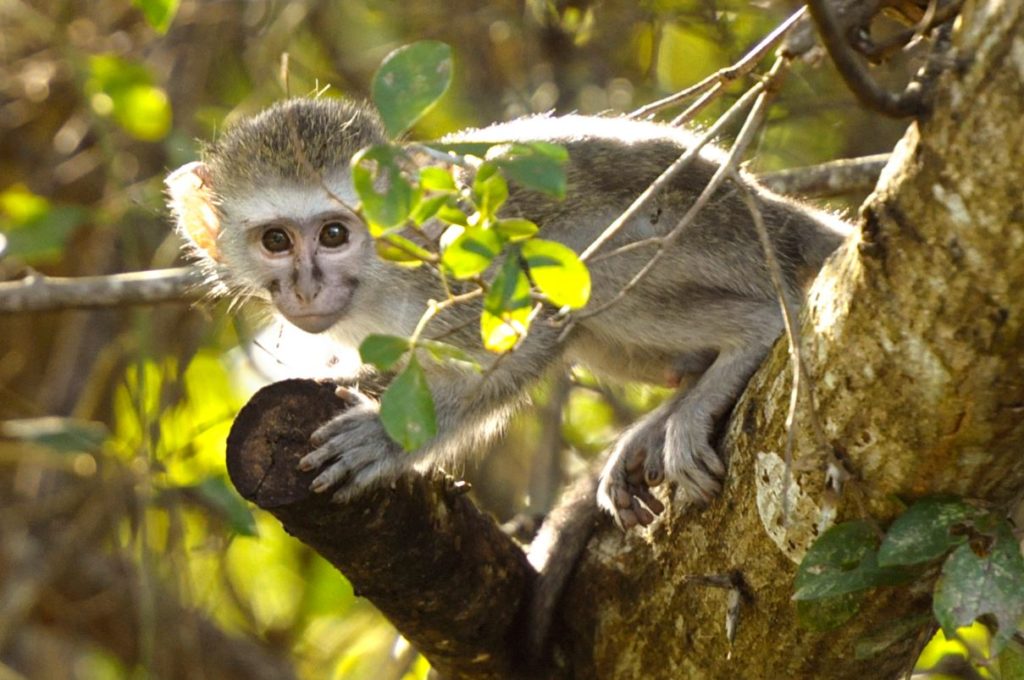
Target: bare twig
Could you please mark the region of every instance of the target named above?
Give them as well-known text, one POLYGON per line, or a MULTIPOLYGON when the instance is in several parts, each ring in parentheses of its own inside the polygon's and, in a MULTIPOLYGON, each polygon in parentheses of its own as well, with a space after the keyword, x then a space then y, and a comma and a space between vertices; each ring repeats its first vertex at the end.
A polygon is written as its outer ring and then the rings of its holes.
MULTIPOLYGON (((754 134, 763 121, 768 102, 778 79, 784 71, 787 58, 779 57, 765 78, 749 91, 729 112, 736 111, 740 102, 752 94, 756 95, 756 99, 743 127, 727 156, 693 204, 671 231, 662 238, 655 253, 622 289, 605 303, 576 315, 575 319, 587 318, 601 313, 620 301, 634 288, 638 285, 662 258, 668 246, 675 242, 709 201, 727 177, 734 173, 740 158, 753 139, 754 134)), ((582 259, 602 244, 611 228, 624 219, 620 216, 584 253, 582 259)), ((666 177, 667 171, 640 196, 646 195, 666 177)), ((639 197, 624 215, 641 201, 639 197)), ((724 116, 716 122, 715 128, 724 120, 724 116)), ((690 154, 689 150, 680 157, 684 158, 690 154)), ((570 329, 571 323, 563 333, 570 329)), ((677 165, 678 160, 670 169, 677 165)))
POLYGON ((604 244, 615 236, 631 218, 643 210, 647 203, 696 158, 702 148, 713 140, 721 131, 744 111, 766 87, 763 81, 756 84, 734 103, 732 107, 722 116, 663 172, 652 184, 581 253, 580 259, 586 263, 604 244))
POLYGON ((46 276, 34 273, 22 279, 0 283, 0 313, 38 312, 71 309, 115 307, 128 305, 194 301, 209 296, 209 292, 203 285, 203 275, 196 267, 177 268, 109 275, 72 278, 46 276))
POLYGON ((696 84, 662 99, 639 108, 629 114, 630 118, 641 118, 676 105, 696 95, 734 81, 750 73, 760 61, 789 31, 806 14, 806 8, 801 7, 750 50, 737 62, 712 74, 696 84))
POLYGON ((781 193, 820 197, 835 196, 860 191, 871 191, 890 155, 878 154, 858 158, 842 159, 816 165, 761 174, 756 177, 759 182, 773 191, 781 193))
POLYGON ((884 89, 876 83, 846 37, 846 33, 829 4, 829 0, 808 0, 807 6, 821 35, 824 44, 833 62, 849 88, 863 105, 885 115, 898 118, 919 115, 925 111, 921 81, 915 80, 911 81, 903 92, 897 94, 884 89))

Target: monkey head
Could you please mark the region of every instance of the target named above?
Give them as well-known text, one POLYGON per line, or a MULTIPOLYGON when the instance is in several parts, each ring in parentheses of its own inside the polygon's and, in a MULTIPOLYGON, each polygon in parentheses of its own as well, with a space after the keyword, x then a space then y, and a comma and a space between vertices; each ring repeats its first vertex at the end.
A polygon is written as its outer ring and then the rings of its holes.
POLYGON ((376 113, 362 105, 335 99, 289 99, 229 128, 217 141, 202 150, 202 160, 185 165, 166 177, 170 209, 191 253, 226 289, 238 295, 268 299, 289 322, 309 333, 321 333, 345 319, 357 302, 361 280, 382 264, 375 256, 371 235, 353 207, 358 203, 349 169, 351 157, 360 149, 385 140, 384 127, 376 113))

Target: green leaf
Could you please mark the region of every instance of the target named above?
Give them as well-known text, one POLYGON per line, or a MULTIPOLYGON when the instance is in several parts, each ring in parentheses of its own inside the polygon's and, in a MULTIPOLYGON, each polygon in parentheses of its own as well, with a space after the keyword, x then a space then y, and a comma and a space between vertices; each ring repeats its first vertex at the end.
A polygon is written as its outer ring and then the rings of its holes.
POLYGON ((386 432, 408 452, 421 447, 436 435, 437 427, 434 403, 422 368, 413 354, 405 369, 394 379, 382 396, 380 408, 380 418, 386 432))
POLYGON ((144 65, 122 59, 114 55, 93 55, 89 59, 89 75, 85 83, 85 89, 94 111, 101 116, 110 116, 131 136, 144 141, 157 141, 164 138, 171 129, 172 113, 168 97, 162 89, 154 85, 152 76, 144 65))
POLYGON ((420 339, 417 344, 418 348, 426 351, 433 360, 439 363, 455 362, 477 371, 483 370, 478 361, 465 351, 460 348, 453 345, 437 341, 420 339))
POLYGON ((498 274, 492 282, 484 300, 484 307, 481 317, 481 331, 485 348, 494 352, 504 352, 512 349, 528 331, 532 306, 529 281, 519 263, 519 259, 515 253, 510 253, 498 274))
POLYGON ((429 166, 419 170, 420 178, 420 185, 425 190, 447 192, 455 192, 457 188, 454 180, 449 172, 441 167, 429 166))
POLYGON ((12 439, 29 442, 47 447, 61 453, 97 452, 110 435, 106 426, 100 422, 53 416, 35 418, 7 420, 0 424, 0 435, 12 439))
POLYGON ((445 223, 463 226, 469 226, 468 215, 456 206, 446 203, 439 208, 436 214, 437 218, 445 223))
POLYGON ((461 234, 450 243, 443 253, 442 262, 456 279, 468 279, 482 274, 491 264, 496 256, 501 252, 502 243, 499 235, 492 230, 475 227, 466 227, 461 234))
POLYGON ((568 152, 563 146, 545 142, 531 142, 495 145, 486 154, 486 158, 494 163, 509 177, 523 186, 560 198, 564 198, 567 188, 565 165, 568 159, 568 152))
POLYGON ((879 627, 858 640, 855 644, 854 657, 859 660, 869 659, 877 656, 896 644, 918 634, 920 630, 931 622, 931 617, 926 614, 917 614, 885 622, 879 627))
POLYGON ((133 4, 141 9, 146 21, 156 30, 161 34, 166 33, 177 12, 179 4, 179 0, 133 0, 133 4))
POLYGON ((863 599, 863 593, 858 592, 817 600, 796 601, 797 618, 800 625, 805 629, 817 631, 826 631, 836 628, 854 617, 860 609, 863 599))
POLYGON ((474 179, 472 190, 473 200, 482 219, 482 226, 488 225, 495 220, 501 205, 507 200, 509 193, 507 182, 494 164, 485 163, 479 169, 474 179))
POLYGON ((589 272, 573 250, 560 243, 539 239, 531 239, 522 244, 522 253, 528 266, 531 278, 541 292, 557 307, 567 306, 576 309, 583 307, 589 299, 591 288, 591 282, 589 272))
POLYGON ((415 225, 420 226, 429 219, 435 216, 438 212, 448 201, 449 197, 445 195, 436 195, 423 198, 419 201, 409 216, 415 225))
POLYGON ((394 233, 381 236, 376 243, 376 249, 378 256, 387 261, 404 266, 416 267, 434 259, 434 254, 410 240, 394 233))
POLYGON ((371 86, 371 96, 380 113, 390 136, 398 136, 414 124, 447 90, 452 78, 452 55, 450 46, 437 41, 420 41, 394 50, 384 60, 374 77, 371 86))
POLYGON ((254 536, 258 535, 255 519, 245 502, 228 484, 221 476, 213 476, 205 479, 198 484, 194 488, 207 503, 212 508, 225 520, 228 525, 236 534, 244 536, 254 536))
POLYGON ((955 535, 950 531, 957 526, 970 522, 982 512, 958 500, 937 498, 918 501, 892 523, 880 547, 878 561, 881 566, 888 566, 916 564, 934 559, 967 540, 966 534, 955 535))
POLYGON ((405 154, 399 147, 379 145, 362 150, 352 158, 352 173, 354 187, 362 203, 363 212, 367 218, 371 235, 378 237, 387 231, 400 225, 409 217, 413 206, 418 200, 412 185, 403 176, 399 161, 405 154))
POLYGON ((810 548, 799 566, 795 582, 794 600, 816 600, 825 599, 886 585, 900 585, 911 580, 916 573, 899 567, 878 567, 876 550, 877 538, 872 526, 864 521, 854 521, 833 526, 820 537, 810 548))
POLYGON ((1012 639, 999 654, 997 659, 999 672, 999 677, 1003 680, 1024 680, 1024 646, 1012 639))
POLYGON ((410 348, 409 339, 390 335, 371 334, 359 345, 359 353, 363 363, 371 364, 384 371, 389 370, 410 348))
POLYGON ((51 204, 46 198, 34 194, 23 185, 16 184, 0 193, 0 230, 6 232, 8 253, 34 263, 55 260, 62 255, 67 239, 72 232, 87 220, 89 213, 86 209, 76 206, 51 204))
POLYGON ((533 236, 539 231, 539 227, 533 222, 529 220, 520 218, 501 219, 494 224, 493 229, 510 242, 520 242, 533 236))
POLYGON ((1004 521, 998 527, 994 542, 984 554, 978 554, 970 543, 959 546, 946 561, 936 585, 933 600, 933 612, 947 635, 952 635, 958 627, 969 624, 982 615, 992 614, 995 618, 999 627, 992 640, 993 653, 998 653, 1011 638, 1024 614, 1024 563, 1019 544, 1004 521))

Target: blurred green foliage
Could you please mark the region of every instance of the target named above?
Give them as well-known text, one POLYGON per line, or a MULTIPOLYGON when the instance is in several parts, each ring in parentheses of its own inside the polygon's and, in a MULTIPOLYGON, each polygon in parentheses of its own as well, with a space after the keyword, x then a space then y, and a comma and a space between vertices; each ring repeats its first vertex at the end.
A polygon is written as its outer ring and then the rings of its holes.
MULTIPOLYGON (((397 114, 393 126, 420 140, 518 115, 548 111, 627 112, 732 62, 778 23, 786 11, 733 0, 648 0, 640 2, 321 0, 180 0, 8 0, 0 7, 0 231, 8 246, 0 257, 0 280, 20 275, 31 265, 53 275, 91 275, 174 265, 180 255, 162 206, 162 176, 197 155, 198 139, 211 139, 226 123, 291 93, 369 97, 373 72, 395 47, 423 39, 452 46, 452 87, 427 114, 417 120, 397 114)), ((80 567, 90 549, 125 566, 117 586, 53 609, 32 604, 3 624, 19 633, 0 653, 1 662, 29 677, 114 678, 161 676, 160 644, 178 650, 179 661, 203 668, 194 677, 221 677, 209 658, 190 656, 181 636, 211 634, 204 621, 230 634, 222 643, 287 661, 301 678, 426 678, 427 665, 406 649, 392 628, 326 563, 283 533, 273 518, 245 506, 227 486, 223 462, 225 435, 238 408, 261 380, 308 370, 329 375, 345 362, 331 353, 290 352, 284 329, 256 335, 260 321, 223 304, 214 308, 171 304, 140 310, 92 311, 0 318, 0 463, 0 508, 4 513, 0 574, 7 574, 9 546, 29 544, 56 561, 63 528, 89 520, 99 527, 69 559, 70 569, 38 569, 42 594, 90 572, 80 567), (124 590, 144 594, 107 619, 88 603, 109 601, 124 590), (156 614, 164 599, 181 604, 173 621, 156 614), (132 622, 121 633, 110 621, 132 622)), ((478 499, 503 519, 524 508, 543 511, 549 495, 532 482, 530 470, 556 455, 564 471, 598 452, 630 417, 655 405, 665 390, 604 384, 577 370, 554 431, 564 446, 554 451, 538 444, 547 425, 528 412, 518 419, 498 454, 471 471, 478 499)), ((772 169, 888 150, 902 128, 861 113, 829 69, 810 62, 792 74, 756 150, 754 169, 772 169)), ((525 293, 521 270, 508 272, 507 300, 491 307, 499 315, 525 293)), ((524 163, 545 163, 543 155, 493 159, 511 179, 524 163)), ((704 124, 722 111, 746 83, 738 83, 701 115, 704 124)), ((511 241, 530 235, 529 225, 515 223, 501 233, 511 241)), ((560 402, 546 384, 536 389, 538 403, 560 402)), ((430 355, 443 356, 444 347, 422 346, 430 355)))

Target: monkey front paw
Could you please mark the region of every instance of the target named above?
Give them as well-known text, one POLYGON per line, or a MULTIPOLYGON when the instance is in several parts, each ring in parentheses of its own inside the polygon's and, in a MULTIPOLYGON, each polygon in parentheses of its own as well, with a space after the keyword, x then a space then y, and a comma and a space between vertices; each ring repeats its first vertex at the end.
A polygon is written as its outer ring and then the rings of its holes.
POLYGON ((315 449, 299 460, 299 468, 305 471, 320 469, 320 474, 312 481, 311 488, 316 494, 333 490, 332 499, 337 502, 345 502, 369 488, 389 482, 401 473, 404 459, 401 449, 385 432, 378 416, 379 406, 376 402, 353 390, 339 388, 339 393, 354 405, 316 430, 309 439, 315 449))
POLYGON ((661 483, 665 478, 661 455, 664 441, 664 421, 657 417, 648 417, 625 432, 616 443, 601 474, 597 494, 598 504, 610 513, 620 528, 628 530, 638 525, 646 526, 652 523, 655 517, 664 511, 664 505, 652 494, 651 489, 661 483))
POLYGON ((665 428, 665 438, 664 459, 666 478, 676 483, 688 502, 706 504, 720 492, 725 473, 725 465, 710 443, 713 426, 712 418, 697 410, 684 407, 668 416, 665 428))

